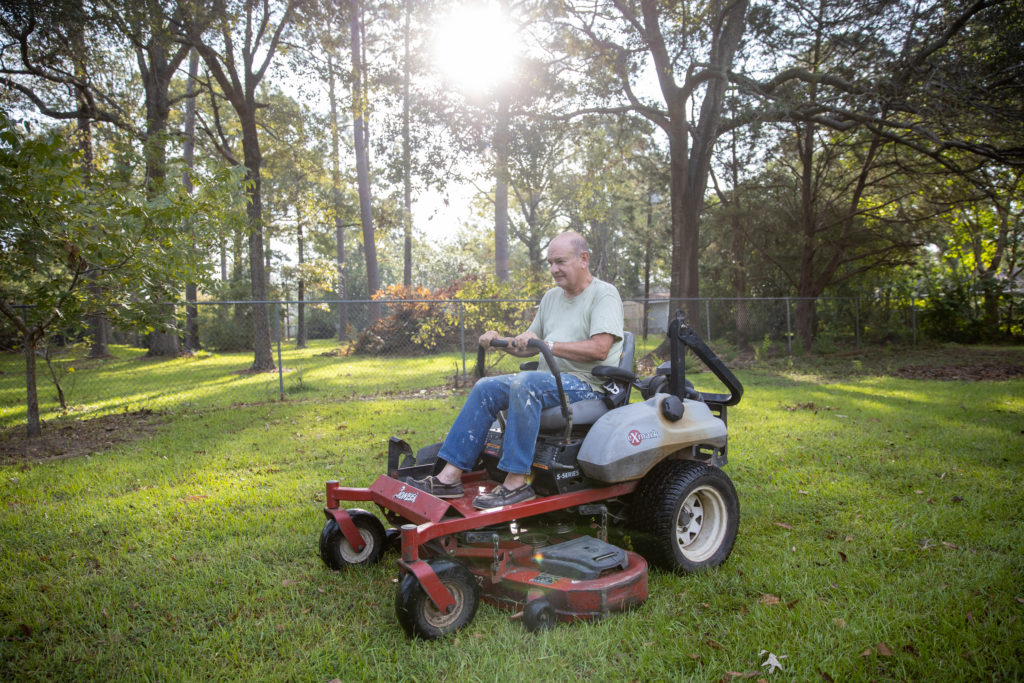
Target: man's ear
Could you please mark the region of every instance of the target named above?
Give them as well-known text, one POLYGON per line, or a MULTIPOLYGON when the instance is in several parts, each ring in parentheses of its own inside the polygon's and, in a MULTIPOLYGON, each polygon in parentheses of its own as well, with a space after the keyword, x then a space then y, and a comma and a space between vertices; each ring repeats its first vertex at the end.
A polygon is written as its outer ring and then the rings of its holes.
POLYGON ((586 251, 581 251, 579 256, 584 266, 589 268, 589 259, 590 253, 586 251))

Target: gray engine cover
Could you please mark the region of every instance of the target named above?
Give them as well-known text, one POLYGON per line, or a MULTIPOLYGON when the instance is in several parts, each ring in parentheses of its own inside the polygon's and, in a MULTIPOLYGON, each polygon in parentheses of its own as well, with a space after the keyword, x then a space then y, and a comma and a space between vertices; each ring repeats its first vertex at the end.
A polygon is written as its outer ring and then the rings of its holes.
POLYGON ((616 483, 641 478, 655 465, 667 456, 690 446, 705 444, 717 447, 725 447, 727 440, 727 427, 723 421, 713 415, 706 404, 700 401, 684 400, 684 417, 673 423, 662 415, 660 404, 669 395, 659 394, 641 403, 633 403, 611 411, 602 417, 592 426, 584 440, 578 456, 579 465, 587 476, 605 483, 616 483))

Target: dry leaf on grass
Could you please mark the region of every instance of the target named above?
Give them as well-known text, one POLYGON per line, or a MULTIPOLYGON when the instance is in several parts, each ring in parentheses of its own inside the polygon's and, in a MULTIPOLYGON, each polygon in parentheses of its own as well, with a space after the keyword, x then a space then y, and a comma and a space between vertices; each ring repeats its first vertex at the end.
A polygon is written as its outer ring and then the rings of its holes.
POLYGON ((760 598, 760 603, 767 605, 777 605, 781 603, 781 599, 777 596, 769 594, 763 594, 760 598))
POLYGON ((785 659, 787 655, 782 655, 781 657, 777 657, 774 653, 769 652, 765 650, 761 650, 759 654, 763 656, 767 654, 767 660, 761 664, 761 668, 768 667, 768 674, 771 675, 777 670, 782 670, 783 668, 778 659, 785 659))

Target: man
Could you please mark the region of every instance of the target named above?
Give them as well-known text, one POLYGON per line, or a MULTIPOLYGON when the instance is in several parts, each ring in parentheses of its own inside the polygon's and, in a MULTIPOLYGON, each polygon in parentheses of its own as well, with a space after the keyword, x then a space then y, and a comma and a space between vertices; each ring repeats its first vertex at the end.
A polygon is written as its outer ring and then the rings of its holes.
MULTIPOLYGON (((602 382, 589 373, 597 365, 617 365, 622 352, 623 322, 622 302, 615 287, 592 276, 589 270, 589 249, 583 237, 575 232, 564 232, 549 243, 547 258, 551 274, 557 286, 545 293, 535 319, 526 331, 512 338, 502 338, 493 330, 480 335, 479 343, 486 348, 493 339, 506 339, 508 352, 520 357, 532 356, 538 351, 526 347, 530 339, 542 339, 547 343, 560 368, 564 392, 570 402, 599 398, 602 382)), ((508 409, 502 456, 497 466, 507 474, 503 483, 490 492, 475 497, 473 505, 480 510, 531 500, 536 495, 526 479, 530 472, 543 409, 559 405, 559 397, 555 380, 542 357, 539 370, 482 379, 477 382, 443 443, 438 456, 447 463, 437 475, 409 482, 412 486, 442 498, 459 498, 464 495, 461 473, 472 468, 483 446, 488 430, 500 411, 508 409)))

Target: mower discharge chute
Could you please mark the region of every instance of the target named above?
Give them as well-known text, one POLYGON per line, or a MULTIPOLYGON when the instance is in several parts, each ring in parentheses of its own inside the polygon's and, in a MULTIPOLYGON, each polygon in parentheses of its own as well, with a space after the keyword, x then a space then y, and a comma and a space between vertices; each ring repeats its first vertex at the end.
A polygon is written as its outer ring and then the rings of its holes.
MULTIPOLYGON (((453 632, 472 621, 480 600, 510 610, 531 630, 545 629, 560 621, 598 618, 642 604, 647 598, 647 563, 684 574, 716 567, 726 560, 735 542, 739 517, 738 497, 731 481, 721 468, 727 463, 727 408, 740 402, 743 386, 677 313, 669 326, 670 359, 643 381, 633 375, 633 337, 627 331, 620 365, 595 367, 593 374, 607 380, 605 398, 568 404, 557 368, 546 343, 531 339, 556 376, 562 405, 544 411, 533 460, 532 485, 540 497, 525 502, 486 510, 474 509, 472 499, 498 485, 505 476, 499 471, 504 421, 494 423, 474 469, 463 474, 464 497, 440 499, 405 483, 438 472, 445 463, 437 459, 440 443, 424 447, 413 457, 412 447, 397 437, 389 440, 388 471, 367 488, 342 487, 335 481, 326 482, 326 522, 320 538, 321 559, 331 570, 377 562, 387 547, 400 542, 400 578, 396 600, 396 617, 411 637, 436 638, 453 632), (697 392, 685 377, 685 349, 691 349, 729 390, 726 394, 697 392), (374 502, 392 528, 366 510, 341 507, 342 502, 374 502), (631 547, 629 551, 609 542, 609 529, 631 547), (644 401, 628 402, 633 387, 640 391, 644 401)), ((480 349, 477 368, 482 377, 486 350, 480 349)))

